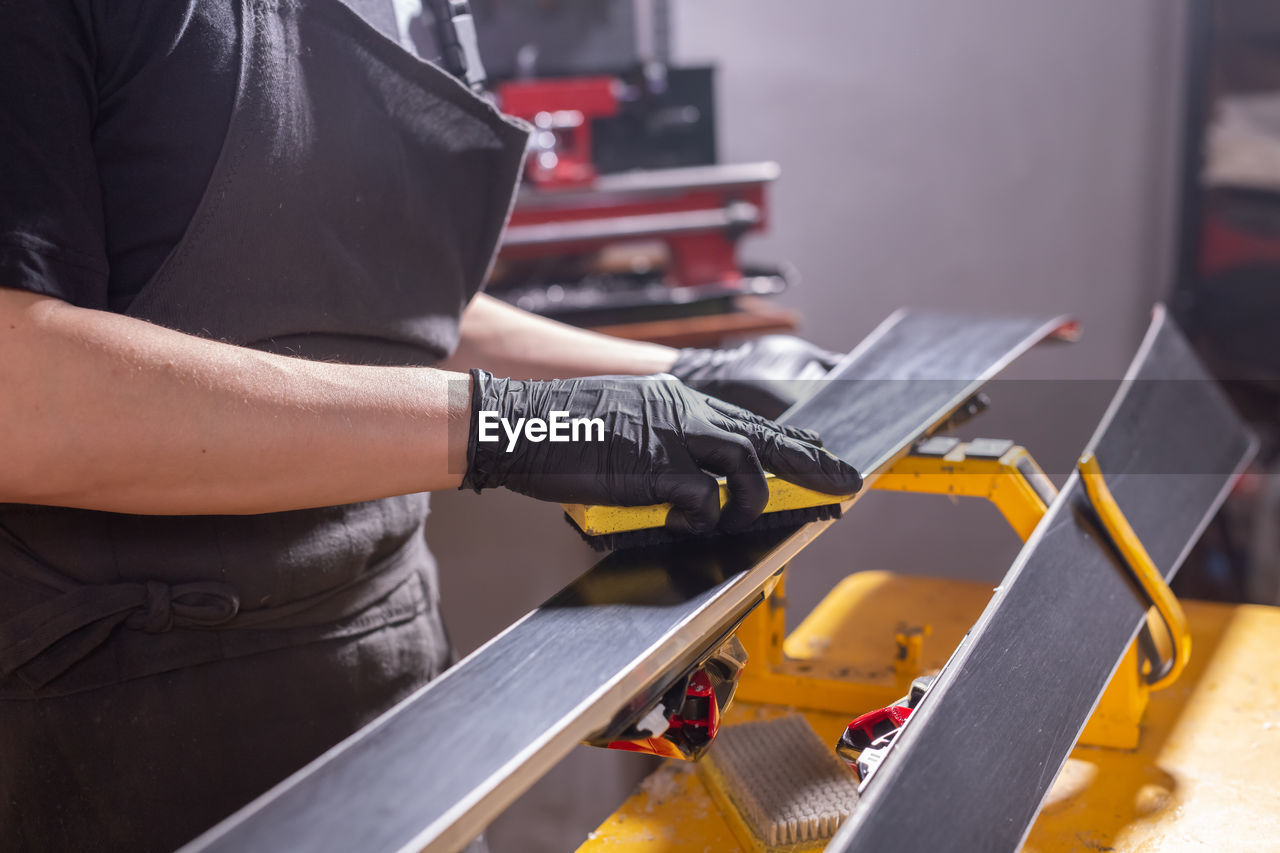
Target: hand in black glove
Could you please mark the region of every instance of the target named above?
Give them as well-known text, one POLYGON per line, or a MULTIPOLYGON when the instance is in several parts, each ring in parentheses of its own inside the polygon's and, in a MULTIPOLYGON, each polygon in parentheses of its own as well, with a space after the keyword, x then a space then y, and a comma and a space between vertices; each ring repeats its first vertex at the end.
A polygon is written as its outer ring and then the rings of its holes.
POLYGON ((673 503, 667 526, 701 534, 719 526, 729 532, 745 529, 763 510, 769 497, 762 467, 799 485, 835 495, 853 494, 861 487, 861 477, 851 466, 820 448, 815 432, 777 424, 732 405, 695 392, 675 380, 632 377, 599 377, 569 380, 521 381, 497 378, 473 369, 468 468, 461 487, 479 490, 501 486, 545 501, 628 506, 673 503), (559 421, 571 436, 573 419, 599 419, 603 428, 579 426, 577 440, 551 441, 549 422, 559 421), (708 473, 726 476, 731 496, 721 512, 717 481, 708 473), (525 431, 534 417, 544 422, 543 428, 525 431))
POLYGON ((768 418, 776 418, 793 405, 809 395, 817 387, 811 380, 821 379, 843 356, 825 350, 794 336, 772 335, 752 340, 732 349, 682 349, 669 372, 690 387, 722 400, 733 403, 768 418))

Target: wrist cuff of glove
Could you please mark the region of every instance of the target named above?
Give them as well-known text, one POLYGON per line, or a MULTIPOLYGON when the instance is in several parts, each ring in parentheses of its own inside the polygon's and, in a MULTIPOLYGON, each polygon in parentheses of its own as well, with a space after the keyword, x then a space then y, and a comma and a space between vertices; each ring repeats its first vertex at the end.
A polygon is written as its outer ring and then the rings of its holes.
POLYGON ((681 381, 686 383, 700 371, 705 369, 710 359, 710 355, 714 350, 702 348, 683 348, 678 351, 675 361, 667 372, 681 381))
POLYGON ((496 487, 501 484, 492 482, 496 460, 493 452, 487 446, 482 446, 478 439, 478 425, 479 413, 483 407, 486 396, 495 380, 491 373, 478 369, 469 370, 471 381, 470 411, 468 416, 467 469, 458 490, 472 489, 479 494, 483 489, 496 487))
POLYGON ((723 378, 720 374, 726 365, 738 358, 743 350, 741 346, 732 349, 696 348, 684 348, 678 351, 676 360, 668 372, 691 387, 699 387, 699 383, 704 383, 723 378))

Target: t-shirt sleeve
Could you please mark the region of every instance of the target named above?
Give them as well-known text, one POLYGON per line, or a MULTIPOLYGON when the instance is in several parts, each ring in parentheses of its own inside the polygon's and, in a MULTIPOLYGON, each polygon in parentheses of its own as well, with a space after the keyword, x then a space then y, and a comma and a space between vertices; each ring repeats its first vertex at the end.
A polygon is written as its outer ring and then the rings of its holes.
POLYGON ((0 285, 45 294, 85 307, 106 307, 108 270, 100 189, 92 142, 95 104, 94 54, 89 16, 77 0, 0 0, 0 285))

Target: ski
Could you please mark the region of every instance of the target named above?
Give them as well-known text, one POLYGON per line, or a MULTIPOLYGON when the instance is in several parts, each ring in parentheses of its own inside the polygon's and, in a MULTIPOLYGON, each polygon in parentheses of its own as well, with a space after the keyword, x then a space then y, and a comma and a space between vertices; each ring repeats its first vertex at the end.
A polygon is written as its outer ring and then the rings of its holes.
MULTIPOLYGON (((843 853, 948 850, 1015 851, 1022 846, 1043 800, 1128 647, 1138 633, 1149 604, 1107 546, 1085 497, 1079 472, 1071 476, 1015 562, 979 620, 939 676, 867 786, 851 818, 826 849, 843 853)), ((1150 330, 1088 448, 1095 455, 1116 502, 1164 578, 1172 577, 1254 451, 1253 439, 1161 307, 1157 308, 1150 330)))

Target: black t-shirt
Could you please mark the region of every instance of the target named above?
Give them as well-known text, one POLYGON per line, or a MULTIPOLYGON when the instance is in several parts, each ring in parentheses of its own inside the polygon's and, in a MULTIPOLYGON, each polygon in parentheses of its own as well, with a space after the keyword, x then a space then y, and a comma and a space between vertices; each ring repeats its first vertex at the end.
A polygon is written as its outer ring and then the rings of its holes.
MULTIPOLYGON (((0 284, 54 296, 83 307, 124 311, 181 238, 200 201, 220 151, 235 98, 239 56, 239 0, 0 0, 0 284)), ((390 0, 356 0, 350 3, 379 28, 395 27, 390 0)))

